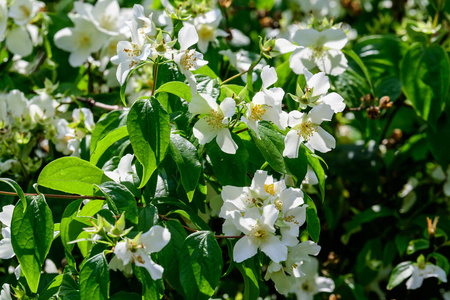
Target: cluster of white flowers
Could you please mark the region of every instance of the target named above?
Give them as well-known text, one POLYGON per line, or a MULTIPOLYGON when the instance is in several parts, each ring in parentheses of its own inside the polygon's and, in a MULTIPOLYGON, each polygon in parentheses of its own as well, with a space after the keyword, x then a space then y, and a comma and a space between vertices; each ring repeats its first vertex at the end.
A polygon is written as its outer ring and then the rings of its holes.
MULTIPOLYGON (((307 266, 310 261, 310 255, 317 255, 321 247, 311 241, 300 242, 298 238, 300 229, 306 220, 306 205, 303 199, 303 193, 299 188, 287 187, 284 180, 277 181, 265 171, 258 170, 255 174, 250 187, 244 187, 224 186, 221 195, 224 201, 219 216, 225 219, 223 226, 224 235, 237 236, 243 232, 244 236, 237 241, 233 250, 233 260, 239 263, 254 256, 260 248, 271 260, 265 278, 267 280, 272 279, 280 293, 285 294, 295 291, 296 282, 303 277, 310 281, 312 287, 314 282, 311 278, 315 272, 310 272, 307 266)), ((317 269, 317 262, 313 268, 317 269)))
POLYGON ((39 36, 39 28, 34 24, 34 19, 45 6, 44 2, 32 0, 14 0, 9 8, 7 0, 0 0, 0 41, 6 40, 6 45, 9 51, 20 56, 27 56, 31 54, 34 46, 38 45, 42 40, 39 36), (12 19, 13 22, 8 23, 8 19, 12 19))
POLYGON ((45 156, 48 151, 49 141, 53 142, 57 151, 67 155, 71 154, 79 156, 79 145, 81 140, 94 129, 94 122, 92 112, 88 109, 84 108, 80 109, 74 109, 72 113, 72 123, 69 123, 66 119, 58 117, 67 111, 67 105, 62 105, 45 90, 38 90, 36 94, 29 99, 19 90, 14 89, 6 94, 0 94, 0 129, 2 133, 0 140, 4 146, 0 146, 0 152, 3 156, 0 160, 0 174, 6 172, 15 166, 19 166, 19 162, 18 157, 22 157, 22 163, 33 169, 34 163, 29 155, 24 156, 19 153, 20 149, 14 144, 26 145, 30 152, 35 146, 39 146, 34 151, 38 158, 45 156), (84 128, 80 131, 76 128, 84 128))

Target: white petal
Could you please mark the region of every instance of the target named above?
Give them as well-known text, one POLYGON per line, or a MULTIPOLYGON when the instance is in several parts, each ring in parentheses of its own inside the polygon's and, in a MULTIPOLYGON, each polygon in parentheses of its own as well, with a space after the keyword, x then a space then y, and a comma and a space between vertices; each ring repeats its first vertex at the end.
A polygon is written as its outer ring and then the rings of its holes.
MULTIPOLYGON (((422 285, 424 278, 424 277, 419 275, 418 271, 414 270, 411 277, 406 281, 406 285, 407 289, 416 289, 422 286, 422 285)), ((413 268, 417 269, 417 266, 413 266, 413 268)))
POLYGON ((319 96, 327 93, 329 88, 330 88, 329 78, 326 76, 324 72, 320 72, 318 73, 313 75, 307 82, 307 84, 309 88, 313 88, 313 92, 312 96, 319 96))
POLYGON ((220 108, 226 118, 229 118, 233 116, 236 112, 236 104, 235 100, 229 97, 228 97, 224 99, 220 105, 220 108))
POLYGON ((269 239, 261 245, 261 251, 262 251, 273 261, 277 263, 278 263, 287 259, 287 255, 288 251, 286 246, 280 241, 279 237, 273 236, 275 235, 270 235, 269 239))
POLYGON ((294 73, 299 74, 301 74, 305 68, 309 69, 313 69, 316 65, 316 64, 313 59, 313 51, 309 48, 303 48, 303 47, 295 50, 291 55, 289 59, 289 64, 294 73))
POLYGON ((306 47, 315 46, 321 46, 317 44, 321 36, 319 32, 317 30, 313 29, 300 29, 295 32, 293 39, 298 45, 306 47))
POLYGON ((326 38, 326 42, 324 43, 324 47, 330 48, 338 50, 342 49, 346 44, 348 40, 346 35, 344 31, 339 29, 328 29, 321 32, 321 35, 325 37, 326 38))
POLYGON ((291 130, 286 134, 285 141, 285 148, 283 152, 283 156, 285 156, 289 158, 297 158, 298 156, 299 148, 302 141, 301 137, 298 135, 296 130, 291 130))
POLYGON ((261 74, 262 84, 262 85, 265 89, 272 85, 278 80, 277 75, 275 68, 268 66, 263 67, 261 74))
MULTIPOLYGON (((326 104, 320 104, 320 105, 313 107, 309 113, 308 112, 308 116, 313 123, 316 124, 320 125, 323 121, 331 121, 334 112, 330 106, 326 104)), ((291 123, 290 126, 292 126, 291 123)))
POLYGON ((214 99, 212 101, 208 101, 212 98, 207 95, 200 94, 196 94, 191 100, 191 101, 188 108, 190 113, 194 115, 201 114, 210 113, 212 109, 213 110, 217 110, 217 105, 214 99))
POLYGON ((261 223, 267 226, 274 232, 275 232, 274 224, 278 217, 279 212, 275 205, 271 204, 263 207, 262 211, 261 223))
POLYGON ((315 281, 316 285, 315 287, 318 292, 329 292, 329 293, 333 292, 333 291, 335 287, 334 281, 332 279, 324 277, 317 277, 315 281))
POLYGON ((291 127, 293 127, 302 123, 305 116, 305 114, 298 111, 299 110, 295 110, 290 112, 289 111, 288 120, 288 125, 291 127))
POLYGON ((140 241, 145 245, 145 251, 149 253, 159 252, 163 248, 169 243, 171 236, 169 230, 158 225, 151 227, 146 233, 141 234, 140 241))
POLYGON ((345 108, 346 104, 345 106, 344 99, 340 95, 334 92, 333 92, 321 98, 320 101, 321 102, 329 105, 335 113, 342 112, 345 108))
POLYGON ((274 50, 283 54, 295 51, 298 47, 298 46, 292 44, 292 43, 285 39, 281 38, 275 40, 275 45, 274 50))
POLYGON ((320 70, 328 74, 335 76, 339 75, 345 72, 348 66, 347 60, 342 52, 338 50, 331 49, 327 51, 325 56, 321 57, 315 59, 315 62, 320 70))
POLYGON ((200 144, 203 145, 210 142, 215 137, 216 137, 218 132, 214 130, 213 129, 209 124, 206 118, 202 118, 196 122, 193 128, 193 132, 194 136, 198 139, 200 144))
POLYGON ((139 249, 135 255, 135 259, 134 261, 137 266, 143 267, 148 270, 153 280, 161 279, 164 270, 163 267, 157 264, 151 259, 150 255, 146 254, 143 249, 139 249))
POLYGON ((12 29, 7 33, 6 44, 8 48, 12 53, 17 54, 21 56, 27 56, 31 54, 33 47, 32 42, 28 33, 24 28, 20 27, 16 27, 12 29))
POLYGON ((318 127, 316 133, 315 131, 311 137, 310 137, 308 141, 311 146, 316 150, 321 151, 319 152, 325 153, 336 147, 335 146, 336 142, 333 136, 320 127, 318 127))
POLYGON ((248 236, 246 236, 237 241, 237 242, 234 247, 233 252, 233 257, 234 261, 239 263, 247 259, 252 257, 257 253, 257 249, 258 249, 257 245, 252 242, 248 236))
POLYGON ((9 227, 11 226, 11 222, 14 209, 14 205, 7 205, 2 207, 2 212, 0 212, 0 222, 4 224, 5 226, 9 227))
POLYGON ((127 241, 122 241, 118 243, 117 243, 114 249, 114 253, 118 256, 123 263, 125 265, 126 265, 131 261, 132 257, 133 254, 128 249, 127 241))
POLYGON ((199 39, 197 31, 194 25, 193 25, 189 23, 185 22, 183 28, 180 29, 178 36, 178 40, 180 44, 180 50, 185 50, 187 49, 191 46, 197 43, 199 39))
POLYGON ((222 151, 229 154, 235 154, 238 147, 237 145, 232 138, 230 131, 228 128, 223 128, 218 131, 218 133, 216 139, 217 142, 222 151))

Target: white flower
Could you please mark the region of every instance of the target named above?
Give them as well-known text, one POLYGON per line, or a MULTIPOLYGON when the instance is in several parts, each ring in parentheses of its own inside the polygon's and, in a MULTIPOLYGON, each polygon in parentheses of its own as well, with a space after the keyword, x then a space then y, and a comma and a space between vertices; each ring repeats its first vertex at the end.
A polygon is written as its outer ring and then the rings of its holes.
POLYGON ((255 94, 251 103, 246 104, 247 110, 245 117, 243 116, 241 120, 247 124, 257 135, 260 138, 258 130, 258 123, 263 120, 272 122, 283 131, 287 125, 288 118, 288 114, 281 109, 282 100, 285 92, 280 88, 267 88, 277 81, 277 75, 275 70, 273 67, 265 66, 261 73, 262 83, 263 90, 255 94))
POLYGON ((15 254, 11 242, 11 229, 10 229, 12 217, 14 209, 14 205, 7 205, 3 207, 2 212, 0 212, 0 221, 5 227, 2 228, 2 235, 3 239, 0 242, 0 259, 9 259, 15 256, 15 254))
POLYGON ((323 277, 319 277, 317 272, 318 266, 318 260, 315 258, 310 258, 310 261, 304 261, 299 267, 302 273, 306 275, 299 277, 289 277, 292 281, 290 293, 296 293, 297 299, 306 300, 313 300, 315 294, 322 292, 333 292, 335 285, 332 279, 323 277))
POLYGON ((307 12, 311 12, 315 16, 319 18, 328 17, 333 17, 335 18, 341 16, 342 9, 341 2, 337 0, 299 0, 300 5, 302 9, 302 11, 307 12))
POLYGON ((435 179, 436 179, 440 181, 445 181, 444 185, 443 186, 443 190, 444 194, 448 197, 450 197, 450 167, 449 165, 445 173, 444 172, 442 168, 443 167, 438 166, 432 171, 431 176, 435 179))
POLYGON ((6 44, 8 48, 12 53, 22 56, 27 56, 31 54, 33 49, 33 44, 29 34, 27 31, 25 26, 16 26, 9 30, 6 35, 6 44))
POLYGON ((1 161, 0 159, 0 174, 8 171, 12 168, 13 164, 18 163, 18 161, 14 159, 8 159, 4 161, 1 161))
POLYGON ((289 114, 289 125, 292 129, 286 134, 285 141, 285 147, 283 155, 292 158, 297 158, 300 145, 303 141, 307 141, 307 146, 323 153, 330 151, 331 149, 335 147, 335 138, 319 126, 324 121, 330 121, 334 112, 328 104, 321 104, 314 107, 308 114, 297 111, 291 111, 289 114))
POLYGON ((236 102, 231 98, 225 98, 219 106, 214 99, 210 95, 204 94, 198 94, 194 96, 189 104, 189 113, 196 115, 201 115, 199 120, 195 124, 193 130, 194 136, 198 139, 200 144, 203 145, 212 141, 215 137, 218 144, 222 151, 229 154, 235 154, 238 146, 233 140, 228 125, 228 118, 232 117, 235 113, 236 102))
POLYGON ((129 182, 133 182, 133 175, 136 174, 136 169, 134 165, 132 165, 132 161, 134 157, 135 156, 131 154, 127 154, 121 158, 117 168, 113 171, 105 171, 105 175, 112 179, 116 182, 118 183, 126 181, 129 182))
POLYGON ((7 25, 8 15, 7 1, 5 0, 0 0, 0 41, 3 41, 7 25))
POLYGON ((87 108, 77 108, 73 110, 72 114, 72 118, 74 122, 82 122, 87 130, 92 131, 93 131, 94 127, 95 127, 94 118, 92 112, 87 108))
POLYGON ((441 268, 437 266, 430 263, 426 263, 423 267, 420 263, 418 264, 413 264, 412 267, 413 268, 412 272, 412 276, 406 281, 406 285, 407 289, 416 289, 421 287, 424 279, 432 277, 436 277, 443 282, 447 282, 447 277, 445 271, 441 268))
POLYGON ((192 24, 184 23, 184 27, 180 29, 178 36, 178 40, 180 45, 180 52, 174 56, 174 60, 179 66, 181 71, 185 76, 189 83, 191 90, 192 96, 196 95, 197 90, 195 77, 190 71, 196 70, 208 63, 207 61, 203 60, 203 54, 199 53, 194 50, 187 49, 199 41, 199 37, 195 28, 192 24))
POLYGON ((30 99, 29 106, 29 113, 33 122, 36 123, 41 123, 50 119, 55 116, 55 109, 58 104, 51 96, 46 93, 42 93, 30 99))
POLYGON ((205 53, 207 51, 209 43, 218 43, 217 37, 222 36, 229 36, 226 32, 217 28, 221 22, 222 16, 220 9, 214 9, 202 14, 197 16, 193 21, 195 27, 197 31, 199 37, 198 44, 198 48, 201 52, 205 53))
MULTIPOLYGON (((250 44, 251 41, 250 38, 239 30, 234 28, 233 28, 231 29, 230 30, 231 38, 230 45, 234 46, 232 47, 240 48, 244 47, 250 44)), ((228 51, 230 50, 225 50, 228 51)))
POLYGON ((0 300, 12 300, 11 296, 10 285, 6 283, 5 282, 2 286, 2 289, 0 293, 0 300))
POLYGON ((306 211, 307 205, 303 205, 304 203, 303 197, 303 193, 300 189, 294 188, 283 189, 278 198, 275 202, 276 207, 281 211, 279 220, 276 225, 280 227, 282 238, 282 242, 291 247, 298 245, 299 227, 305 223, 306 219, 306 211))
POLYGON ((233 260, 239 263, 253 256, 257 253, 258 247, 273 261, 277 263, 286 260, 287 256, 287 248, 285 244, 281 242, 280 237, 276 236, 274 224, 278 217, 279 213, 275 205, 271 204, 263 207, 262 212, 258 217, 242 217, 239 212, 234 211, 233 222, 238 229, 246 235, 236 243, 233 250, 233 260))
POLYGON ((114 270, 118 269, 122 271, 132 262, 139 267, 144 267, 149 273, 154 280, 161 279, 163 272, 163 267, 155 263, 150 256, 151 253, 158 252, 169 243, 171 236, 169 230, 158 225, 155 225, 148 231, 142 234, 137 235, 132 241, 126 237, 124 241, 118 242, 114 249, 115 260, 110 262, 110 267, 114 270))
POLYGON ((133 18, 129 21, 127 23, 131 30, 132 42, 140 46, 141 47, 145 44, 147 44, 148 39, 154 39, 156 32, 156 28, 152 20, 152 14, 148 17, 145 16, 144 9, 142 5, 137 4, 133 6, 133 18))
POLYGON ((75 131, 73 128, 69 127, 69 124, 67 120, 63 119, 58 119, 53 121, 53 126, 57 127, 56 128, 56 135, 52 137, 52 141, 55 145, 56 150, 61 153, 65 155, 70 155, 71 151, 68 146, 68 142, 71 140, 75 139, 75 131))
MULTIPOLYGON (((322 71, 333 76, 342 74, 347 69, 347 60, 344 55, 340 50, 344 47, 347 42, 347 37, 344 31, 337 29, 327 29, 320 32, 314 29, 298 29, 294 35, 293 39, 299 46, 294 51, 295 46, 291 45, 289 46, 283 45, 285 49, 281 49, 282 54, 294 50, 289 59, 291 69, 297 74, 300 74, 304 68, 311 69, 317 66, 322 71)), ((290 43, 286 40, 280 39, 285 43, 290 43)))
POLYGON ((28 110, 28 100, 22 92, 18 90, 11 90, 6 97, 6 101, 7 107, 9 113, 12 117, 13 119, 18 118, 25 118, 29 115, 28 110))
POLYGON ((11 6, 8 14, 14 21, 16 25, 24 25, 30 22, 34 18, 41 8, 45 7, 45 4, 43 2, 31 0, 15 0, 11 6))
POLYGON ((70 15, 75 27, 71 28, 64 28, 57 32, 54 37, 55 45, 59 48, 71 53, 69 57, 69 62, 72 67, 78 67, 88 60, 91 54, 91 53, 99 51, 106 41, 106 35, 98 30, 91 22, 79 16, 70 15))
POLYGON ((149 43, 142 46, 138 44, 126 41, 119 41, 117 45, 117 55, 112 57, 111 60, 112 63, 118 65, 116 73, 117 80, 119 81, 120 85, 123 85, 130 71, 136 67, 141 61, 145 61, 151 53, 151 49, 149 43))

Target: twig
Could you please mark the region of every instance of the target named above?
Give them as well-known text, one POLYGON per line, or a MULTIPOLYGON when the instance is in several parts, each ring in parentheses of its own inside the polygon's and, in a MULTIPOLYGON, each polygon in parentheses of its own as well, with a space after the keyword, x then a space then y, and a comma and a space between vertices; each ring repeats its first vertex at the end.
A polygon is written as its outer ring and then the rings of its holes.
POLYGON ((76 100, 86 103, 92 107, 96 107, 102 109, 110 111, 121 110, 123 109, 123 107, 116 105, 110 105, 95 101, 94 99, 90 97, 88 98, 80 97, 76 97, 76 100))
POLYGON ((257 61, 253 64, 251 66, 248 70, 241 72, 240 73, 233 76, 223 81, 221 84, 222 85, 236 78, 249 72, 253 70, 262 59, 263 57, 262 53, 261 52, 260 56, 257 61))
MULTIPOLYGON (((45 198, 50 198, 69 199, 89 199, 102 200, 106 200, 106 198, 105 197, 95 196, 90 196, 70 195, 66 195, 48 194, 41 194, 45 196, 45 198)), ((13 192, 0 191, 0 194, 4 195, 17 196, 18 196, 18 194, 13 192)), ((25 196, 37 196, 40 194, 32 193, 25 193, 25 196)))

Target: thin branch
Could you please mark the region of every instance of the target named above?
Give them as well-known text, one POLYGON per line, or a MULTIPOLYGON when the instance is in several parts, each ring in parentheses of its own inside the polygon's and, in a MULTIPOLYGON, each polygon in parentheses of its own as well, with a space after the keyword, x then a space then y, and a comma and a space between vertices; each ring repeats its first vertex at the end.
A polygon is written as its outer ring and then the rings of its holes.
POLYGON ((123 107, 116 105, 110 105, 95 101, 94 99, 90 97, 88 98, 80 97, 76 97, 76 100, 86 103, 90 106, 92 107, 96 107, 102 109, 110 111, 121 110, 123 109, 123 107))
POLYGON ((251 66, 247 71, 240 72, 240 73, 233 76, 223 81, 221 84, 222 85, 236 78, 249 72, 253 70, 261 60, 263 57, 262 53, 261 52, 260 56, 257 61, 253 64, 251 66))
MULTIPOLYGON (((46 199, 47 198, 51 198, 70 199, 89 199, 102 200, 106 200, 106 198, 105 197, 95 196, 89 196, 71 195, 67 195, 45 194, 41 194, 44 195, 46 199)), ((244 237, 244 235, 238 236, 229 236, 215 235, 216 238, 240 238, 244 237)), ((10 192, 0 191, 0 194, 4 195, 17 196, 18 196, 18 194, 14 192, 10 192)), ((198 230, 190 228, 184 225, 181 226, 187 230, 193 232, 198 232, 198 230)), ((159 215, 160 219, 168 221, 172 219, 170 219, 162 215, 159 215)), ((34 193, 25 193, 25 196, 38 196, 38 194, 34 193)))
MULTIPOLYGON (((89 199, 102 200, 106 200, 106 198, 105 197, 95 196, 90 196, 70 195, 66 195, 48 194, 41 194, 45 196, 45 198, 50 198, 69 199, 89 199)), ((18 194, 13 192, 0 191, 0 194, 4 195, 17 196, 18 196, 18 194)), ((40 194, 32 193, 25 193, 25 196, 37 196, 40 194)))
POLYGON ((243 129, 236 131, 235 134, 239 134, 240 133, 248 130, 248 128, 243 128, 243 129))

